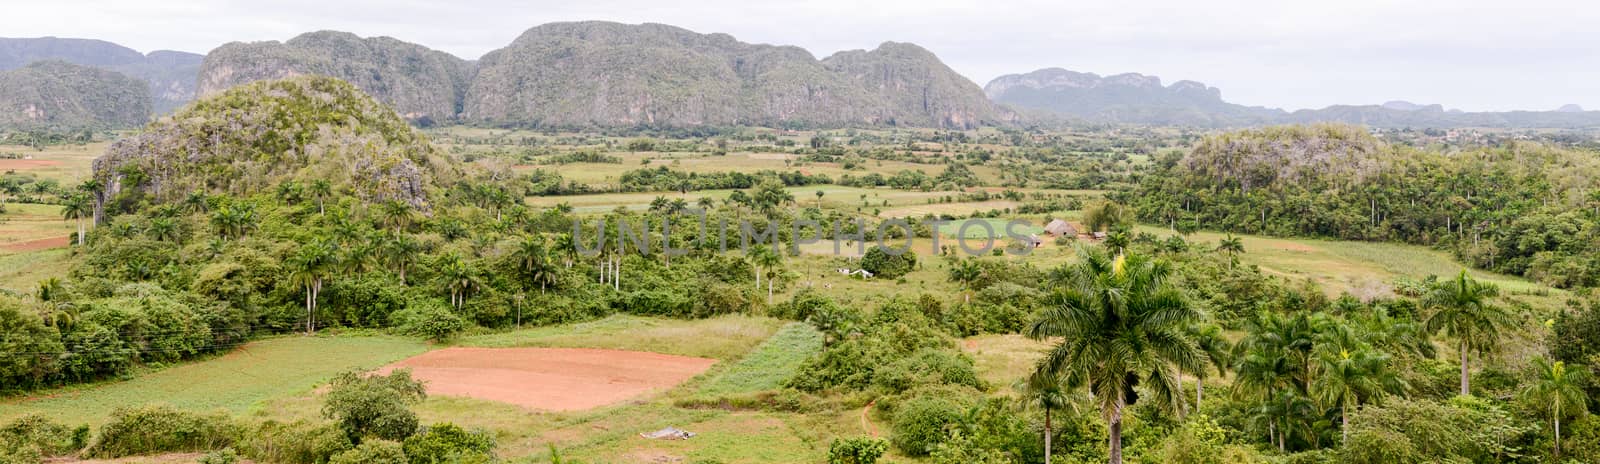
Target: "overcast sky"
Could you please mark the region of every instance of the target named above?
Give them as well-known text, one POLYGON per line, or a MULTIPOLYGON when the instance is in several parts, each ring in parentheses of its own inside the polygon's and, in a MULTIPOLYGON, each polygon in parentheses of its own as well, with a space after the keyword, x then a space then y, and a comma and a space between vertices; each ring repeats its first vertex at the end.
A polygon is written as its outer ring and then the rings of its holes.
POLYGON ((202 53, 229 41, 285 40, 303 32, 326 29, 396 37, 471 59, 505 45, 529 27, 548 22, 583 20, 666 23, 701 32, 726 32, 746 42, 801 45, 820 58, 839 50, 871 48, 887 40, 918 43, 939 55, 948 65, 981 85, 1000 75, 1053 67, 1103 74, 1135 72, 1160 76, 1165 83, 1194 79, 1222 89, 1224 98, 1235 103, 1296 109, 1341 104, 1367 104, 1399 99, 1472 111, 1525 109, 1548 110, 1569 102, 1600 110, 1600 5, 1591 1, 1518 0, 1390 1, 1364 0, 1093 1, 815 0, 805 2, 616 0, 521 1, 509 0, 265 0, 175 1, 153 0, 27 0, 7 2, 2 37, 58 36, 105 39, 140 50, 172 49, 202 53))

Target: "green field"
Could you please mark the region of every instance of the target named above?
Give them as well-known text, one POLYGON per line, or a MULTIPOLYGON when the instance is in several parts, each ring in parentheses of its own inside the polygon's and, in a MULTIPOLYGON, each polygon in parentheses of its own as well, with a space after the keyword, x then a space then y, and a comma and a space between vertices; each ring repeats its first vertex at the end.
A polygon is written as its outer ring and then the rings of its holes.
POLYGON ((266 401, 305 393, 337 373, 357 368, 370 369, 423 352, 427 346, 413 339, 383 336, 322 336, 310 337, 287 335, 251 343, 214 358, 167 367, 136 374, 129 379, 44 391, 0 401, 0 422, 31 413, 40 413, 67 423, 100 423, 117 407, 162 403, 185 409, 203 411, 220 409, 239 414, 258 410, 266 401))
POLYGON ((708 373, 712 378, 698 389, 699 394, 711 396, 738 393, 745 393, 778 388, 787 380, 805 359, 822 348, 823 335, 808 324, 795 322, 786 325, 737 362, 718 372, 708 373))

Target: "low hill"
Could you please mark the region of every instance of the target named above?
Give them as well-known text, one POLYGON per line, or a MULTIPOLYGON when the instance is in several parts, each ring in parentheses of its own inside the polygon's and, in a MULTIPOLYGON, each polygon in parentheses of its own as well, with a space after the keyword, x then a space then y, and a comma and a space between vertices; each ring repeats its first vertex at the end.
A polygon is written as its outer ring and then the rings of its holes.
POLYGON ((941 63, 935 55, 911 44, 886 43, 872 51, 846 51, 819 61, 803 48, 745 43, 725 34, 703 34, 662 24, 629 25, 607 22, 548 23, 528 30, 507 47, 483 56, 465 104, 464 119, 502 125, 589 126, 638 126, 751 125, 792 126, 900 125, 969 128, 999 118, 1002 112, 984 98, 979 88, 941 63))
POLYGON ((144 83, 116 72, 58 61, 38 61, 22 68, 0 72, 0 128, 29 129, 98 129, 132 127, 146 122, 151 112, 149 90, 144 83))
POLYGON ((225 44, 209 53, 199 71, 199 94, 212 95, 244 83, 302 75, 325 75, 345 80, 399 111, 406 119, 426 124, 432 121, 448 121, 456 118, 471 72, 471 63, 446 53, 387 37, 363 38, 346 32, 320 31, 301 35, 281 43, 275 41, 225 44))
POLYGON ((117 44, 99 40, 45 37, 41 38, 0 38, 0 70, 18 69, 36 61, 55 60, 119 72, 146 82, 152 99, 152 107, 155 113, 164 114, 194 99, 196 74, 204 56, 192 53, 164 50, 153 51, 147 55, 117 44))
POLYGON ((200 100, 176 114, 150 125, 142 133, 115 142, 93 164, 93 177, 100 187, 96 210, 129 208, 143 201, 169 202, 196 191, 249 196, 290 182, 328 181, 332 188, 370 202, 397 200, 424 211, 429 207, 428 193, 438 177, 459 175, 459 165, 435 151, 425 138, 390 109, 342 80, 319 76, 306 76, 240 86, 200 100))

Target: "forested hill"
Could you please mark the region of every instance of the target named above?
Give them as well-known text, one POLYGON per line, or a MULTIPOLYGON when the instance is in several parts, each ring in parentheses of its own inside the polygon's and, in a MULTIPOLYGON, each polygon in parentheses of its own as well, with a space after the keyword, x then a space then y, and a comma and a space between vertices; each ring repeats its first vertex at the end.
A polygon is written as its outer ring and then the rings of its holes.
POLYGON ((97 218, 139 208, 150 203, 176 203, 193 195, 251 195, 304 184, 304 195, 322 200, 339 193, 370 203, 396 201, 425 212, 429 209, 429 194, 441 181, 459 177, 460 163, 440 153, 390 108, 379 103, 344 81, 327 77, 305 76, 242 86, 199 101, 178 114, 148 126, 142 133, 118 141, 93 163, 93 179, 97 189, 97 218))
POLYGON ((154 113, 167 113, 195 98, 195 77, 204 56, 198 54, 160 49, 145 55, 124 46, 100 40, 44 37, 40 38, 0 38, 0 71, 22 68, 37 61, 54 60, 118 72, 145 82, 148 87, 154 113))
POLYGON ((146 122, 151 112, 149 91, 144 83, 116 72, 58 61, 38 61, 24 67, 8 71, 0 71, 0 128, 67 131, 131 127, 146 122))
POLYGON ((226 44, 209 53, 199 71, 199 92, 203 95, 214 94, 241 84, 298 75, 326 75, 348 81, 379 100, 393 107, 409 120, 427 123, 432 121, 445 122, 453 120, 459 111, 472 71, 471 63, 446 53, 387 37, 363 38, 346 32, 320 31, 301 35, 282 43, 276 41, 226 44))
POLYGON ((1326 124, 1311 126, 1272 127, 1226 133, 1205 138, 1187 154, 1163 157, 1134 190, 1118 195, 1133 206, 1143 219, 1160 223, 1248 233, 1368 240, 1392 240, 1440 246, 1481 268, 1522 275, 1559 287, 1593 286, 1600 278, 1600 162, 1593 155, 1527 142, 1512 142, 1499 147, 1442 152, 1383 143, 1359 127, 1326 124))

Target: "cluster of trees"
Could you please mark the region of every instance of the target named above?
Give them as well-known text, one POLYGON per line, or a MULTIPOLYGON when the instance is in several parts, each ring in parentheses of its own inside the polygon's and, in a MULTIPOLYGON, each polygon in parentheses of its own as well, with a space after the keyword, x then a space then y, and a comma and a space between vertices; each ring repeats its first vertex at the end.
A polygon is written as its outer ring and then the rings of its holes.
POLYGON ((1186 155, 1171 154, 1158 159, 1133 188, 1114 196, 1135 208, 1142 220, 1250 233, 1418 243, 1448 248, 1464 261, 1481 268, 1525 276, 1559 287, 1584 287, 1599 284, 1600 226, 1600 163, 1591 153, 1513 140, 1496 146, 1446 152, 1386 144, 1354 126, 1320 125, 1256 129, 1207 137, 1186 155))

